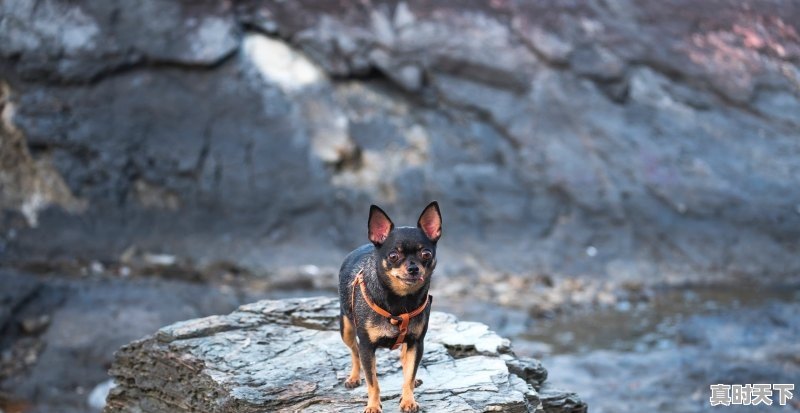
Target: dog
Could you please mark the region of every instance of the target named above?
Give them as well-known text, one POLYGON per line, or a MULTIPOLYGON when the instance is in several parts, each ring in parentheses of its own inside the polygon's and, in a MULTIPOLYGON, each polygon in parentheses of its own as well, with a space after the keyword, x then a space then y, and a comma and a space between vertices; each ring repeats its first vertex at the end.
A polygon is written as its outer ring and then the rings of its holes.
POLYGON ((340 334, 352 355, 352 370, 343 385, 351 389, 361 385, 360 371, 364 370, 368 393, 368 403, 364 413, 381 413, 380 390, 377 378, 375 352, 378 347, 400 348, 403 380, 400 408, 403 413, 419 412, 419 404, 415 401, 413 389, 423 383, 415 377, 424 351, 424 339, 427 332, 432 298, 428 293, 432 274, 436 265, 436 245, 441 235, 442 221, 438 203, 434 200, 423 210, 415 227, 395 227, 388 215, 379 207, 371 205, 368 222, 368 237, 370 242, 349 253, 345 258, 339 273, 340 319, 340 334))

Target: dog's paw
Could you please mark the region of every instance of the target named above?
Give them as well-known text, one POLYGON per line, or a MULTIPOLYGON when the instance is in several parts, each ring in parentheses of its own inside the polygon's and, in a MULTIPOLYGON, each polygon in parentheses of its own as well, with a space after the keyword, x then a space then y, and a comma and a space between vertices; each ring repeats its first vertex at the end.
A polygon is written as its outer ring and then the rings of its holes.
POLYGON ((415 379, 415 388, 421 386, 423 383, 424 382, 420 379, 415 379))
POLYGON ((361 385, 361 380, 360 378, 354 379, 349 379, 349 378, 343 382, 346 388, 351 389, 355 388, 361 385))
POLYGON ((400 408, 401 412, 406 413, 418 413, 420 408, 418 403, 413 399, 401 399, 400 404, 400 408))
POLYGON ((364 411, 364 413, 382 413, 382 408, 380 407, 367 406, 364 411))

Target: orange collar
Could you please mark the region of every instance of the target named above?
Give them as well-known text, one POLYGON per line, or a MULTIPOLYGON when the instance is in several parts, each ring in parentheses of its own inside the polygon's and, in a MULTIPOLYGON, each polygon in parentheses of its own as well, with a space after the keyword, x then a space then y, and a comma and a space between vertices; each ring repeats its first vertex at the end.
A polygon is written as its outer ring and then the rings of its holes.
POLYGON ((399 325, 399 334, 395 343, 391 348, 393 350, 399 347, 404 341, 408 331, 410 319, 419 315, 427 308, 430 300, 430 295, 427 296, 424 303, 414 311, 394 316, 390 313, 377 305, 370 299, 367 293, 363 277, 363 271, 359 271, 351 285, 352 291, 351 310, 355 322, 356 317, 354 309, 355 303, 356 285, 360 285, 361 294, 365 301, 371 309, 380 315, 387 318, 392 325, 399 325))

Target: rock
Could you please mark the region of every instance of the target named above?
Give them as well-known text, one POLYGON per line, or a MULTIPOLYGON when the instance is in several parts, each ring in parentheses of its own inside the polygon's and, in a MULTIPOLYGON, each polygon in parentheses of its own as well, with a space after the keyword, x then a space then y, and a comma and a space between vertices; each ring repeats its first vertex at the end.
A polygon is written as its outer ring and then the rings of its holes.
POLYGON ((38 338, 27 337, 15 341, 0 352, 0 380, 5 380, 20 374, 30 367, 38 362, 45 347, 45 342, 38 338))
MULTIPOLYGON (((365 386, 349 391, 341 384, 348 371, 349 351, 342 343, 338 331, 338 301, 321 297, 259 302, 242 306, 231 314, 184 321, 160 329, 156 334, 128 344, 118 351, 110 371, 117 385, 109 394, 104 413, 141 411, 160 412, 212 411, 217 412, 295 411, 361 411, 366 397, 365 386)), ((519 412, 586 412, 586 406, 575 394, 546 388, 542 397, 536 389, 546 375, 537 360, 517 360, 509 346, 509 342, 490 331, 485 325, 460 321, 445 313, 433 312, 418 377, 424 382, 416 391, 418 400, 426 411, 468 412, 496 411, 519 412)), ((380 350, 378 356, 379 379, 385 408, 399 400, 402 377, 397 352, 380 350)))
POLYGON ((579 48, 572 53, 571 58, 571 64, 577 74, 597 79, 603 81, 611 81, 620 78, 624 73, 625 67, 625 63, 606 49, 595 47, 579 48))
POLYGON ((43 314, 35 317, 31 317, 23 319, 20 323, 23 331, 28 334, 36 334, 40 333, 44 330, 49 326, 51 321, 51 317, 47 314, 43 314))
POLYGON ((52 164, 51 160, 47 157, 37 159, 33 158, 27 145, 25 135, 15 125, 13 121, 16 111, 10 87, 0 78, 0 208, 17 210, 23 215, 29 226, 34 227, 38 224, 38 212, 52 205, 59 205, 67 211, 74 212, 83 211, 86 206, 85 201, 75 197, 65 183, 62 177, 52 164))
POLYGON ((548 413, 569 412, 573 413, 586 412, 587 410, 586 406, 575 393, 568 392, 546 385, 541 388, 539 393, 542 406, 543 406, 542 413, 548 413))
POLYGON ((794 281, 800 272, 800 227, 798 173, 800 86, 800 11, 792 0, 726 2, 679 0, 584 2, 396 2, 364 4, 348 0, 345 8, 308 0, 275 2, 231 1, 112 3, 93 0, 8 0, 0 3, 0 81, 4 82, 0 161, 0 207, 26 222, 15 233, 0 231, 0 248, 11 263, 67 257, 107 263, 131 245, 173 256, 200 268, 223 259, 257 274, 285 265, 339 266, 342 254, 363 240, 363 208, 373 201, 411 218, 418 206, 436 197, 452 222, 449 247, 491 270, 518 274, 551 273, 558 278, 586 276, 616 280, 633 271, 654 284, 724 280, 730 282, 794 281), (498 253, 484 254, 485 243, 505 246, 498 253), (588 245, 597 248, 596 257, 585 254, 588 245))
POLYGON ((515 358, 517 359, 508 360, 506 363, 510 373, 515 374, 534 386, 538 390, 547 378, 547 371, 539 360, 528 358, 515 358))
POLYGON ((563 65, 569 63, 569 57, 575 47, 553 33, 538 26, 527 26, 527 22, 525 18, 521 16, 516 16, 512 22, 512 26, 530 46, 537 54, 542 56, 549 63, 563 65))
POLYGON ((115 383, 113 379, 110 379, 97 384, 93 389, 88 396, 87 403, 90 408, 95 411, 101 411, 105 407, 106 403, 106 399, 110 391, 115 387, 115 383))
POLYGON ((25 302, 33 297, 42 287, 39 281, 32 277, 16 274, 4 272, 0 272, 0 279, 3 283, 3 287, 0 291, 0 331, 6 329, 9 322, 14 314, 25 302))
POLYGON ((195 4, 163 3, 156 1, 148 1, 135 7, 120 3, 115 5, 102 3, 73 4, 65 1, 47 0, 37 5, 23 0, 10 0, 0 5, 0 56, 16 60, 26 78, 39 79, 44 78, 70 82, 87 81, 122 67, 140 64, 145 61, 178 63, 186 65, 208 65, 216 63, 238 48, 238 29, 227 7, 209 2, 195 4))
POLYGON ((110 277, 40 277, 27 273, 20 273, 2 269, 0 275, 0 309, 10 302, 9 317, 0 339, 0 388, 19 399, 32 401, 36 412, 85 413, 91 410, 87 398, 92 389, 109 378, 107 371, 113 360, 113 353, 123 345, 168 324, 185 319, 232 311, 244 302, 252 301, 263 295, 249 291, 235 291, 207 284, 166 280, 158 277, 132 278, 121 280, 110 277), (35 334, 26 334, 19 321, 31 318, 36 320, 40 314, 49 314, 51 321, 47 328, 35 334), (10 294, 14 301, 6 301, 5 294, 10 294))

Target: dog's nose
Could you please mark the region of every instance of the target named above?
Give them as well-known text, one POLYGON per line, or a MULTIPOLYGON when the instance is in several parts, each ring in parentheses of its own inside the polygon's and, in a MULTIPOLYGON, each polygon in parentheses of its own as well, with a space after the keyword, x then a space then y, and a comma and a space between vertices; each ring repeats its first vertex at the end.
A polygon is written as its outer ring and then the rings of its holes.
POLYGON ((408 266, 407 272, 412 275, 418 275, 419 271, 419 270, 418 266, 412 264, 408 266))

